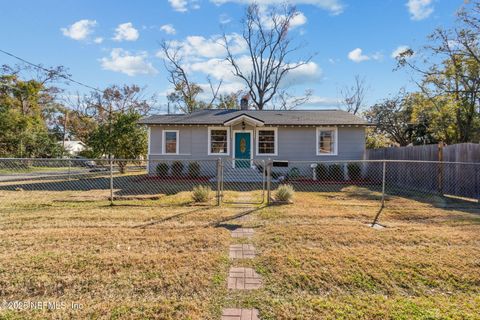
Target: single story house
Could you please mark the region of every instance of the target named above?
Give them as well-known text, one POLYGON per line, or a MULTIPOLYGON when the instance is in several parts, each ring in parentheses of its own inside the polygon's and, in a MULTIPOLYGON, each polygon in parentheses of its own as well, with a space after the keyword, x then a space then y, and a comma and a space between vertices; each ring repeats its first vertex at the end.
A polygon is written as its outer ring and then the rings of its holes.
POLYGON ((142 119, 140 123, 148 126, 148 160, 178 160, 231 159, 231 169, 246 167, 259 160, 292 161, 304 161, 317 162, 329 160, 359 160, 364 158, 365 148, 365 130, 369 123, 355 115, 339 110, 295 110, 289 111, 267 110, 243 110, 233 109, 227 110, 209 109, 187 114, 154 115, 142 119))
POLYGON ((65 153, 69 156, 75 156, 79 155, 82 151, 86 150, 86 144, 79 140, 66 140, 64 141, 59 141, 58 144, 64 148, 65 153))

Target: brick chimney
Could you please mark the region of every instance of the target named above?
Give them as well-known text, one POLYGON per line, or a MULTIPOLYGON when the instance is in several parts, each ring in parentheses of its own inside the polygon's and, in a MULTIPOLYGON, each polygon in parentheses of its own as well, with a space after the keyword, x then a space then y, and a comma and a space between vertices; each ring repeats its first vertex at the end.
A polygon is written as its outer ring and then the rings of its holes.
POLYGON ((240 109, 243 110, 248 110, 249 108, 249 99, 250 97, 248 93, 243 96, 242 97, 240 101, 240 109))

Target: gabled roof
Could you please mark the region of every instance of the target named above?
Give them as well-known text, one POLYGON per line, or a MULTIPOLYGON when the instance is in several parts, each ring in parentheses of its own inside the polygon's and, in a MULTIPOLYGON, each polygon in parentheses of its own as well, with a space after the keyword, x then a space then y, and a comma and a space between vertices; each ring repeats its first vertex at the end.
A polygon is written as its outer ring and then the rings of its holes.
POLYGON ((244 115, 264 123, 264 125, 369 125, 369 123, 359 117, 347 112, 339 110, 291 110, 287 111, 267 110, 257 111, 259 110, 236 110, 208 109, 194 112, 190 114, 170 115, 154 115, 141 119, 139 123, 149 125, 222 125, 231 120, 244 115))
POLYGON ((223 125, 227 126, 236 124, 242 121, 246 121, 257 126, 262 126, 266 123, 265 122, 251 115, 242 113, 224 122, 223 125))

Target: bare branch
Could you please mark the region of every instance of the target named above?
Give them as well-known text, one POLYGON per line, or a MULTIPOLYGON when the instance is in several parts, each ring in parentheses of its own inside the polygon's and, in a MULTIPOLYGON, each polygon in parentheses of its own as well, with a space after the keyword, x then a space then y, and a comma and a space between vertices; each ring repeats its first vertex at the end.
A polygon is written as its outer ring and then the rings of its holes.
MULTIPOLYGON (((252 4, 247 8, 243 22, 243 31, 242 36, 247 46, 251 67, 246 70, 242 70, 239 65, 236 57, 232 52, 226 35, 224 34, 223 39, 227 54, 226 59, 232 67, 234 75, 242 80, 249 90, 249 94, 257 109, 262 110, 276 95, 279 91, 287 74, 291 71, 309 63, 313 57, 311 56, 306 58, 297 63, 293 63, 289 61, 290 56, 301 48, 301 46, 295 46, 289 36, 289 32, 293 19, 299 14, 295 7, 287 5, 273 7, 270 11, 266 13, 261 10, 258 4, 252 4)), ((283 93, 284 88, 280 89, 283 93)))
POLYGON ((364 106, 364 102, 367 89, 366 80, 358 75, 356 75, 354 79, 354 84, 351 86, 346 86, 341 89, 340 93, 342 97, 342 101, 345 107, 346 111, 355 114, 359 113, 364 106))

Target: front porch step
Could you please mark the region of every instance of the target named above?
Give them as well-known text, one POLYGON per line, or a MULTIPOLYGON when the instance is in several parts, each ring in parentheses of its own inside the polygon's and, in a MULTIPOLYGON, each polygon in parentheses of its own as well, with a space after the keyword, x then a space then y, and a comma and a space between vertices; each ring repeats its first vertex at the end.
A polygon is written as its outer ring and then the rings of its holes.
MULTIPOLYGON (((264 180, 263 176, 263 172, 259 172, 259 170, 255 168, 237 168, 225 167, 223 173, 223 181, 226 182, 263 182, 264 180)), ((209 180, 212 182, 216 182, 216 177, 209 180)))

